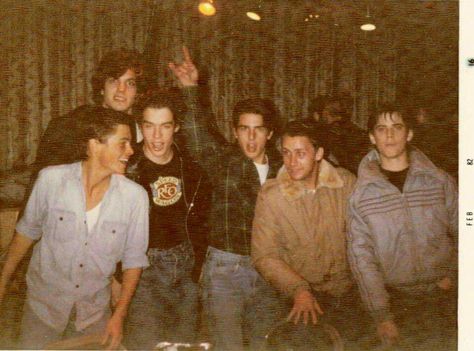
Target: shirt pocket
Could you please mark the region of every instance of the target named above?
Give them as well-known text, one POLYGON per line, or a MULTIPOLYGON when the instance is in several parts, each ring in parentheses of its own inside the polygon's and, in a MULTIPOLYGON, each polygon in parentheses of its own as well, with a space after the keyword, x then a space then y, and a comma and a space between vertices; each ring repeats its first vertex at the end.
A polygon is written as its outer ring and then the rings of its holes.
POLYGON ((76 215, 74 212, 65 210, 57 209, 53 209, 49 217, 48 226, 47 231, 52 233, 52 239, 57 242, 62 243, 70 242, 74 239, 77 234, 76 227, 76 215))
POLYGON ((98 239, 98 244, 97 248, 99 252, 103 252, 109 256, 109 258, 113 258, 116 262, 120 261, 122 254, 126 236, 127 224, 122 222, 114 221, 104 221, 99 229, 97 233, 98 239))

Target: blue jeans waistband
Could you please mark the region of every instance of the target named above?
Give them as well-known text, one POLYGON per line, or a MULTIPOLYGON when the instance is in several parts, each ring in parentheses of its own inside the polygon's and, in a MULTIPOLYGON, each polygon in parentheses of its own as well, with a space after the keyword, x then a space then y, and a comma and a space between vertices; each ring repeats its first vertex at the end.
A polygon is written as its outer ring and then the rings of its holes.
POLYGON ((241 255, 237 254, 217 249, 213 247, 209 246, 207 253, 207 259, 224 263, 231 264, 235 264, 252 266, 251 261, 251 256, 241 255))
POLYGON ((176 260, 192 258, 194 255, 192 246, 188 240, 182 243, 169 249, 164 250, 156 248, 152 248, 148 249, 147 253, 150 263, 159 260, 168 260, 172 259, 176 260))

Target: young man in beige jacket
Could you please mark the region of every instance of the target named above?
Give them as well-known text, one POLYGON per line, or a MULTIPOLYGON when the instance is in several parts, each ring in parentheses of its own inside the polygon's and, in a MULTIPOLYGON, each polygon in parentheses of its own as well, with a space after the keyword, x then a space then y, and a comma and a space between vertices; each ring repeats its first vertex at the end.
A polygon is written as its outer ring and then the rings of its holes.
POLYGON ((291 309, 287 319, 297 324, 302 321, 305 326, 309 323, 316 324, 320 315, 324 314, 331 324, 337 328, 346 339, 354 339, 361 329, 356 325, 361 319, 357 295, 351 277, 346 256, 345 239, 346 214, 347 202, 357 178, 344 168, 336 168, 324 159, 325 152, 322 142, 324 127, 311 121, 293 121, 288 123, 282 134, 281 144, 284 166, 276 178, 266 182, 259 194, 256 206, 252 237, 252 260, 256 268, 266 280, 289 297, 291 309))

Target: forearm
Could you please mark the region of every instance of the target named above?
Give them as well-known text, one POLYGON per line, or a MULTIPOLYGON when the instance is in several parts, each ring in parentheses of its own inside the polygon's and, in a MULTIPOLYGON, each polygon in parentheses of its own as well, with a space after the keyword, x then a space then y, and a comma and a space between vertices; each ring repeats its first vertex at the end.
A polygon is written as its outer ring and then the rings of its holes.
POLYGON ((194 157, 201 161, 203 155, 203 151, 210 148, 215 150, 220 146, 218 141, 213 136, 209 129, 210 121, 209 123, 210 115, 209 111, 204 111, 202 107, 199 103, 198 94, 198 87, 188 87, 183 89, 183 94, 188 110, 183 121, 182 127, 182 131, 186 137, 187 146, 194 157))
POLYGON ((113 317, 120 317, 122 320, 126 317, 130 303, 132 299, 140 278, 142 272, 142 268, 131 268, 133 269, 128 269, 123 272, 123 277, 121 290, 119 299, 114 310, 113 317))
POLYGON ((0 300, 2 299, 9 281, 14 273, 18 265, 34 242, 35 241, 24 235, 19 233, 15 233, 8 250, 5 262, 0 278, 0 300))
POLYGON ((255 262, 255 267, 267 281, 280 291, 291 297, 293 297, 297 290, 310 290, 310 284, 290 267, 289 267, 287 263, 280 259, 271 257, 264 257, 255 262))

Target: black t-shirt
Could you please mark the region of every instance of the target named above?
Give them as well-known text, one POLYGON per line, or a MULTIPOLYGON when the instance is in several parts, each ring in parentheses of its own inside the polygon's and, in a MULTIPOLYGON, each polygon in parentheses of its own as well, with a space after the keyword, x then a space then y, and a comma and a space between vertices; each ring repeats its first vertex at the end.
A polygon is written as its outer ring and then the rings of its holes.
POLYGON ((181 178, 181 168, 179 157, 174 156, 171 161, 164 165, 156 164, 147 159, 143 159, 143 163, 140 169, 140 176, 139 183, 147 190, 150 200, 150 225, 149 248, 169 249, 187 240, 186 229, 186 215, 187 209, 184 197, 183 186, 183 182, 181 178))
POLYGON ((409 168, 408 166, 407 168, 401 171, 396 171, 396 172, 383 169, 382 170, 383 173, 391 183, 395 186, 403 193, 403 188, 409 168))

